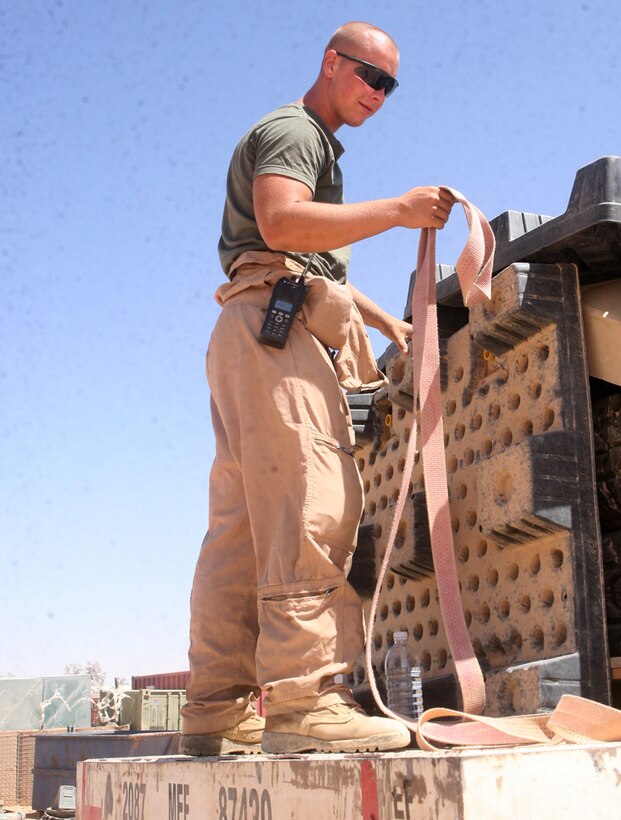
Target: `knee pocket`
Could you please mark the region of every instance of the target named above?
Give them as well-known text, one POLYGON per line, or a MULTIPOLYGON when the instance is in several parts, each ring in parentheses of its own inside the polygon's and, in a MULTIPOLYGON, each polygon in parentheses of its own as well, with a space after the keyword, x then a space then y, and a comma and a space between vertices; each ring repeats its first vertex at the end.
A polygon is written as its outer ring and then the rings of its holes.
POLYGON ((305 530, 312 541, 322 544, 334 551, 334 563, 341 567, 354 550, 357 531, 363 508, 363 492, 361 479, 351 450, 333 439, 313 435, 311 443, 311 455, 308 468, 308 490, 304 508, 304 522, 305 530))

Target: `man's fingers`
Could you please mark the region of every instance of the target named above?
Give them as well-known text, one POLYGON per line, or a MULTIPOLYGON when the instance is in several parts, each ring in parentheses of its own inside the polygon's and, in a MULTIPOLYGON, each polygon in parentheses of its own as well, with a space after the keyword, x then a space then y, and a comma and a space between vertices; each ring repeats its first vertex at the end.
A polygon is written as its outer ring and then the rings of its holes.
POLYGON ((409 211, 403 223, 404 227, 418 228, 429 227, 441 229, 449 219, 452 208, 455 203, 453 195, 446 189, 436 186, 428 186, 413 189, 403 196, 403 201, 409 211))
POLYGON ((434 213, 433 214, 433 218, 438 220, 444 225, 448 220, 450 214, 450 210, 447 210, 436 205, 433 209, 434 213))
POLYGON ((413 330, 412 325, 401 320, 398 325, 398 330, 396 337, 397 345, 403 353, 408 353, 408 343, 411 339, 413 330))
POLYGON ((434 217, 442 223, 441 228, 448 221, 452 208, 455 203, 455 199, 449 192, 441 188, 439 190, 439 200, 436 205, 433 205, 434 217))
POLYGON ((445 188, 439 188, 439 194, 440 198, 448 203, 452 206, 456 202, 451 192, 445 188))
POLYGON ((439 201, 435 207, 436 215, 442 222, 442 227, 447 222, 454 204, 455 204, 455 200, 452 194, 447 190, 443 188, 438 188, 439 197, 439 201))

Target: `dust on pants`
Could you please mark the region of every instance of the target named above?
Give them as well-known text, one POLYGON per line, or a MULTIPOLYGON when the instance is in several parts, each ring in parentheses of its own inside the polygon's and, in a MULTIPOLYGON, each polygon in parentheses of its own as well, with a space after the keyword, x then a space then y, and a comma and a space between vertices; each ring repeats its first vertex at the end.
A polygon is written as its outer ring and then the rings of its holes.
POLYGON ((257 339, 271 291, 267 288, 252 288, 225 303, 212 335, 207 360, 216 451, 210 482, 210 525, 198 561, 192 590, 189 701, 183 711, 185 733, 215 731, 235 725, 249 709, 248 694, 265 690, 265 706, 271 714, 323 705, 342 699, 334 686, 333 675, 350 672, 364 647, 362 602, 347 580, 363 506, 362 485, 353 455, 353 433, 348 406, 328 352, 297 318, 283 350, 263 346, 257 339))

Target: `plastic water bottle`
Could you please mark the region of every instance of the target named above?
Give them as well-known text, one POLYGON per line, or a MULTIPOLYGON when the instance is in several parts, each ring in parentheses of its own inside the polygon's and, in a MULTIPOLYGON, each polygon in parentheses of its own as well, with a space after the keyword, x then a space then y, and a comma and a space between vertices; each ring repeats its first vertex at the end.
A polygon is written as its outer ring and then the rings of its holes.
POLYGON ((407 644, 408 633, 404 631, 396 631, 394 635, 394 643, 387 653, 385 659, 385 674, 387 693, 387 705, 390 710, 409 720, 417 721, 423 712, 422 683, 419 657, 407 644))

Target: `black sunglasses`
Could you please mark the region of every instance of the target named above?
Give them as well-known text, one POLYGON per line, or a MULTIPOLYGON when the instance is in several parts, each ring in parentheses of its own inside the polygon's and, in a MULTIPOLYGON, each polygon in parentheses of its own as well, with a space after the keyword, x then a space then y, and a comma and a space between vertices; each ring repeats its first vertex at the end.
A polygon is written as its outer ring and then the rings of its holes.
POLYGON ((335 51, 337 55, 349 60, 361 64, 358 68, 354 69, 354 73, 373 89, 379 91, 383 89, 386 98, 400 85, 396 79, 375 65, 366 61, 359 59, 338 51, 335 51))

